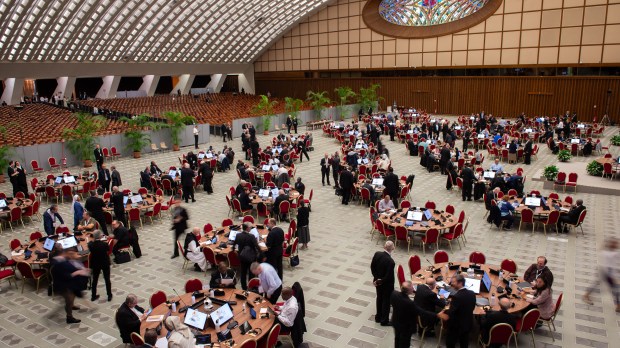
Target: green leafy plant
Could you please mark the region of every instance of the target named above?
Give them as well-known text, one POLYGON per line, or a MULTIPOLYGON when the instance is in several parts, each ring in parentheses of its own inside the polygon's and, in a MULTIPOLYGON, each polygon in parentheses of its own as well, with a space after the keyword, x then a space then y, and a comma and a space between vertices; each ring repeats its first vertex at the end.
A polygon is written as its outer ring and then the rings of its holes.
POLYGON ((260 95, 260 100, 252 109, 253 113, 263 115, 262 120, 263 130, 265 133, 269 131, 275 107, 278 103, 278 102, 274 100, 270 100, 268 96, 264 95, 260 95))
POLYGON ((587 165, 586 170, 589 175, 597 176, 601 176, 603 172, 603 165, 598 162, 594 160, 587 165))
POLYGON ((10 157, 12 154, 12 147, 8 145, 3 145, 1 146, 0 147, 0 175, 3 175, 10 162, 10 157))
POLYGON ((381 87, 380 84, 370 84, 369 88, 365 88, 361 87, 358 96, 358 103, 363 110, 365 111, 371 108, 375 108, 376 104, 384 98, 377 96, 377 90, 381 87))
POLYGON ((620 135, 613 135, 610 140, 611 144, 616 146, 620 146, 620 135))
POLYGON ((327 95, 327 91, 318 92, 314 92, 310 90, 306 92, 307 99, 315 112, 315 114, 318 119, 322 119, 322 111, 327 107, 325 106, 331 103, 330 99, 327 95))
POLYGON ((172 144, 178 147, 180 144, 180 135, 185 126, 195 123, 196 119, 192 116, 187 115, 181 112, 175 112, 169 111, 162 114, 163 117, 167 119, 168 123, 167 123, 166 127, 170 129, 170 132, 172 140, 172 144))
POLYGON ((130 118, 126 117, 121 117, 120 120, 127 123, 128 127, 124 134, 124 135, 127 140, 127 144, 126 148, 136 153, 141 151, 142 149, 150 144, 151 138, 145 131, 149 129, 156 130, 165 127, 164 124, 151 121, 151 116, 145 113, 143 114, 137 115, 130 118))
POLYGON ((103 116, 95 116, 88 113, 78 112, 72 115, 77 121, 77 125, 73 128, 65 128, 62 132, 62 138, 67 141, 67 147, 70 152, 80 160, 85 162, 87 165, 86 161, 92 161, 94 157, 93 149, 95 148, 96 142, 95 134, 97 133, 106 127, 107 121, 103 116))
POLYGON ((568 162, 572 157, 571 152, 568 150, 564 149, 559 151, 557 157, 560 162, 568 162))
POLYGON ((543 176, 549 181, 554 181, 556 178, 558 174, 559 170, 557 166, 553 165, 548 165, 550 166, 545 167, 543 172, 543 176))
POLYGON ((296 120, 298 115, 300 111, 303 106, 304 102, 303 100, 290 97, 285 97, 285 112, 289 114, 291 116, 292 120, 296 120))
POLYGON ((338 113, 341 120, 344 120, 345 116, 345 113, 349 110, 349 106, 346 105, 349 100, 355 98, 356 94, 350 87, 347 86, 343 87, 339 87, 334 90, 339 98, 340 103, 337 107, 338 113))

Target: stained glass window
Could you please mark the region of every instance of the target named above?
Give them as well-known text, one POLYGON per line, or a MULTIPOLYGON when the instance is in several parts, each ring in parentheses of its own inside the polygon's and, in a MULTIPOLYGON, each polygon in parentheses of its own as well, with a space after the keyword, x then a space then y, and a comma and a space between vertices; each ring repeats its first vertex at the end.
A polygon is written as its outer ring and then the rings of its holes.
POLYGON ((383 19, 393 24, 405 26, 429 26, 456 21, 474 13, 491 1, 489 0, 382 0, 379 6, 379 13, 383 19))

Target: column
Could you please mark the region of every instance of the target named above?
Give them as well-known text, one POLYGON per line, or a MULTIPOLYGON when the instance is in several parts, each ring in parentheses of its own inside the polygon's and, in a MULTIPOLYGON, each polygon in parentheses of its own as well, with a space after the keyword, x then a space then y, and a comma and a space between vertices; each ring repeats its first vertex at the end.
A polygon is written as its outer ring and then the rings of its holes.
POLYGON ((240 93, 242 88, 246 94, 255 94, 255 90, 254 69, 254 64, 248 64, 248 68, 241 74, 239 74, 238 78, 239 91, 240 93))
POLYGON ((178 81, 177 83, 172 90, 171 94, 178 94, 180 90, 180 94, 184 95, 188 94, 194 81, 195 75, 185 74, 178 76, 178 81))
POLYGON ((146 96, 154 96, 160 77, 161 76, 155 75, 145 75, 147 76, 143 76, 143 82, 139 89, 140 91, 144 91, 146 94, 146 96))
POLYGON ((74 89, 76 77, 59 77, 55 80, 57 80, 57 86, 53 94, 57 96, 59 95, 64 98, 70 99, 74 89))
POLYGON ((103 84, 97 93, 96 98, 105 99, 115 98, 118 87, 120 80, 121 76, 106 76, 102 78, 103 84))
POLYGON ((8 78, 4 80, 5 87, 2 95, 0 103, 5 101, 9 105, 19 105, 23 96, 23 92, 24 78, 8 78))
POLYGON ((225 74, 212 74, 211 76, 211 80, 207 86, 207 89, 213 92, 214 93, 218 93, 220 92, 227 75, 225 74))

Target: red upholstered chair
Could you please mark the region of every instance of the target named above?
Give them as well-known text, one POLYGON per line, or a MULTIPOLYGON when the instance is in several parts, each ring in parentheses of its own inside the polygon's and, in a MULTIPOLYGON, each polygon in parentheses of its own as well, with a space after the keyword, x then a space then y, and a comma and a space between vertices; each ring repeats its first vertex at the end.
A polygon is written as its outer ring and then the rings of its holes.
POLYGON ((202 290, 202 284, 201 280, 195 278, 187 281, 185 285, 185 292, 188 293, 202 290))
POLYGON ((534 331, 537 323, 540 317, 540 311, 536 308, 534 308, 525 313, 521 319, 517 321, 516 326, 514 333, 515 344, 516 343, 518 334, 522 332, 529 332, 531 335, 533 344, 535 345, 534 331))
POLYGON ((451 240, 452 241, 456 240, 458 244, 460 249, 462 249, 460 243, 459 238, 460 240, 463 230, 463 226, 461 223, 457 223, 452 231, 441 235, 441 240, 443 240, 447 241, 450 247, 451 251, 453 251, 451 244, 451 240))
POLYGON ((132 343, 135 347, 140 347, 144 345, 145 343, 145 342, 142 336, 135 332, 132 332, 130 336, 132 343))
MULTIPOLYGON (((563 293, 560 293, 557 299, 556 304, 554 311, 554 312, 550 318, 543 318, 541 316, 537 322, 546 323, 548 326, 550 332, 553 325, 553 331, 557 331, 556 330, 554 322, 558 312, 561 306, 563 297, 563 293)), ((553 341, 555 341, 554 335, 551 334, 552 340, 553 341)))
POLYGON ((581 227, 580 228, 583 236, 584 234, 582 226, 582 225, 585 219, 587 213, 587 209, 584 209, 581 213, 578 220, 576 224, 566 223, 566 225, 570 227, 574 230, 576 230, 577 227, 581 227))
POLYGON ((20 207, 15 207, 10 210, 9 218, 8 222, 12 232, 13 230, 13 222, 21 222, 23 227, 25 227, 22 217, 22 211, 20 207))
POLYGON ((43 168, 39 167, 38 161, 36 160, 32 160, 31 163, 32 169, 34 173, 39 172, 44 170, 43 168))
POLYGON ((215 254, 213 250, 214 249, 212 249, 208 247, 201 248, 206 260, 206 261, 210 263, 211 265, 215 267, 217 264, 217 262, 215 254))
POLYGON ((153 217, 155 217, 160 216, 162 204, 159 202, 157 202, 151 211, 148 211, 144 214, 147 218, 148 216, 152 225, 153 222, 153 217))
MULTIPOLYGON (((15 271, 12 269, 4 269, 0 270, 0 283, 6 280, 7 281, 9 282, 9 285, 12 285, 12 281, 15 280, 15 271)), ((17 281, 15 281, 15 285, 17 289, 18 285, 17 287, 17 281)), ((5 267, 9 265, 4 265, 1 267, 5 267)), ((8 260, 11 261, 13 260, 8 260)))
POLYGON ((553 192, 549 194, 548 198, 550 199, 554 199, 559 200, 559 195, 557 193, 553 192))
POLYGON ((177 247, 179 251, 179 253, 183 258, 184 262, 182 266, 183 272, 184 275, 185 271, 190 264, 191 266, 191 264, 185 255, 184 249, 183 246, 180 241, 177 240, 176 243, 177 243, 177 247))
POLYGON ((17 262, 17 269, 22 276, 23 285, 22 286, 22 295, 24 290, 26 279, 32 279, 36 284, 36 292, 38 293, 39 290, 40 280, 46 277, 46 269, 33 269, 29 263, 23 262, 17 262))
POLYGON ((404 268, 399 264, 397 268, 397 273, 398 285, 399 285, 406 281, 405 273, 404 272, 404 268))
POLYGON ((439 233, 437 229, 433 228, 432 228, 428 230, 427 231, 426 233, 421 239, 422 246, 424 255, 425 253, 425 248, 427 244, 436 244, 436 245, 438 249, 438 241, 439 233))
POLYGON ((237 270, 240 269, 241 265, 241 261, 240 260, 237 252, 233 250, 231 250, 227 255, 229 267, 230 267, 237 270))
POLYGON ((313 189, 311 189, 308 199, 307 198, 304 202, 306 206, 307 206, 310 211, 311 211, 311 203, 313 196, 313 189))
POLYGON ((56 198, 56 202, 58 205, 58 200, 59 196, 56 193, 56 191, 54 187, 50 186, 46 186, 45 188, 46 200, 48 203, 50 198, 56 198))
POLYGON ((167 301, 167 297, 165 293, 163 291, 159 290, 151 295, 150 300, 150 304, 151 308, 154 308, 167 301))
POLYGON ((247 288, 250 291, 257 290, 260 285, 260 279, 258 278, 252 278, 248 281, 247 288))
POLYGON ((117 158, 115 157, 120 157, 121 155, 121 153, 116 150, 118 149, 114 146, 112 146, 111 149, 111 153, 112 157, 117 158))
POLYGON ((51 169, 52 171, 56 168, 59 168, 60 166, 61 165, 56 163, 56 159, 53 157, 49 157, 48 159, 48 163, 50 167, 50 171, 51 169))
POLYGON ((486 262, 486 258, 484 254, 483 253, 478 251, 475 251, 471 253, 469 257, 469 262, 475 263, 478 264, 483 264, 486 262))
POLYGON ((563 187, 564 192, 565 190, 566 178, 567 176, 565 172, 559 172, 554 182, 553 188, 555 191, 556 186, 560 186, 563 187))
POLYGON ((140 187, 138 190, 138 194, 143 195, 147 195, 149 190, 144 187, 140 187))
POLYGON ((396 226, 394 231, 395 235, 395 243, 397 247, 399 241, 403 241, 407 243, 408 251, 409 253, 410 243, 410 238, 407 229, 403 226, 398 225, 400 226, 396 226))
POLYGON ((573 200, 572 196, 566 196, 564 200, 564 202, 569 204, 573 204, 573 200))
POLYGON ((564 186, 564 190, 566 190, 566 187, 574 187, 574 192, 576 192, 578 176, 578 174, 573 172, 568 175, 568 179, 564 186))
POLYGON ((214 229, 212 224, 208 223, 203 226, 203 234, 205 234, 205 235, 209 232, 213 231, 214 229))
POLYGON ((445 209, 445 212, 453 215, 455 214, 455 210, 454 206, 450 205, 447 205, 445 209))
POLYGON ((370 192, 367 188, 363 187, 360 190, 360 200, 359 202, 361 206, 364 202, 370 202, 370 192))
POLYGON ((279 205, 279 214, 277 217, 279 222, 282 215, 286 215, 289 219, 290 221, 290 202, 286 201, 282 201, 279 205))
POLYGON ((128 223, 130 228, 131 226, 131 222, 134 221, 138 221, 140 222, 140 226, 143 227, 142 219, 141 218, 140 213, 140 209, 138 208, 132 208, 129 210, 128 217, 128 223))
POLYGON ((519 227, 519 233, 521 230, 521 225, 524 223, 528 223, 532 224, 532 234, 534 231, 534 214, 532 210, 528 208, 524 208, 521 212, 521 217, 519 227))
POLYGON ((400 208, 404 210, 409 209, 411 207, 411 203, 407 200, 402 200, 400 203, 400 208))
POLYGON ((517 194, 517 190, 513 189, 509 189, 507 194, 510 196, 517 196, 518 192, 517 194))
POLYGON ((270 216, 270 212, 266 205, 262 202, 259 202, 257 205, 257 219, 261 217, 269 218, 270 216))
POLYGON ((421 262, 419 256, 415 255, 411 255, 408 262, 410 273, 412 275, 418 272, 421 268, 421 262))
POLYGON ((249 222, 253 224, 255 223, 254 217, 251 215, 247 215, 245 216, 244 216, 242 221, 244 222, 242 223, 249 222))
POLYGON ((38 231, 31 233, 29 239, 31 241, 41 238, 42 238, 42 233, 38 231))
POLYGON ((264 337, 260 340, 258 344, 258 348, 272 348, 276 347, 278 340, 278 336, 280 335, 281 331, 281 325, 279 324, 275 324, 271 329, 268 335, 269 336, 264 337))
POLYGON ((282 255, 283 263, 286 260, 290 270, 292 267, 290 263, 291 258, 296 255, 297 255, 298 243, 298 238, 293 238, 291 242, 290 243, 291 247, 290 252, 287 252, 286 248, 285 246, 284 251, 282 255))
POLYGON ((512 326, 506 323, 502 323, 494 325, 491 329, 489 333, 488 340, 485 342, 482 341, 482 336, 480 333, 479 340, 479 344, 484 348, 488 347, 492 345, 508 345, 513 336, 514 332, 512 326))
POLYGON ((246 340, 242 342, 239 346, 239 348, 257 348, 257 341, 253 339, 246 339, 246 340))
POLYGON ((610 180, 614 178, 616 176, 617 172, 613 170, 613 167, 611 163, 604 163, 603 166, 603 170, 602 177, 604 177, 609 174, 610 180))
POLYGON ((233 223, 232 219, 228 218, 223 220, 221 225, 223 226, 221 227, 225 227, 233 225, 233 223))
POLYGON ((501 264, 501 269, 509 272, 514 274, 515 273, 517 272, 517 265, 515 261, 511 259, 504 259, 501 264))
POLYGON ((436 205, 435 203, 431 201, 427 201, 425 205, 425 208, 428 209, 436 209, 436 205))
POLYGON ((446 251, 442 250, 437 250, 434 254, 434 263, 442 263, 449 262, 449 256, 446 251))

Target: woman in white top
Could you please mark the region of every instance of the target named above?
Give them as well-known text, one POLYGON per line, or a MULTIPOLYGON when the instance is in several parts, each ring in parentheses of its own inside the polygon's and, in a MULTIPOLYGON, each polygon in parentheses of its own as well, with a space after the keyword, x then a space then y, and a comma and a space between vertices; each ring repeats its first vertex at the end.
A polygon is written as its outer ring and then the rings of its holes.
POLYGON ((179 317, 175 316, 168 316, 164 322, 165 327, 171 333, 168 339, 168 348, 193 348, 194 346, 195 338, 188 326, 187 326, 180 321, 179 317))
MULTIPOLYGON (((605 250, 602 253, 602 257, 600 269, 600 274, 603 280, 610 286, 616 308, 616 312, 620 312, 620 280, 618 279, 619 271, 619 265, 618 261, 620 254, 618 251, 618 240, 612 238, 608 240, 605 250)), ((584 302, 590 305, 594 305, 590 297, 590 293, 596 289, 600 288, 599 284, 596 281, 587 291, 583 298, 584 302)))
POLYGON ((381 158, 378 163, 378 165, 379 169, 383 171, 387 171, 390 165, 390 161, 386 154, 382 154, 381 157, 381 158))
POLYGON ((201 236, 200 234, 200 230, 198 227, 194 227, 191 234, 187 234, 185 242, 186 256, 188 260, 195 263, 198 267, 197 271, 205 271, 207 268, 207 261, 200 247, 199 242, 201 236))

